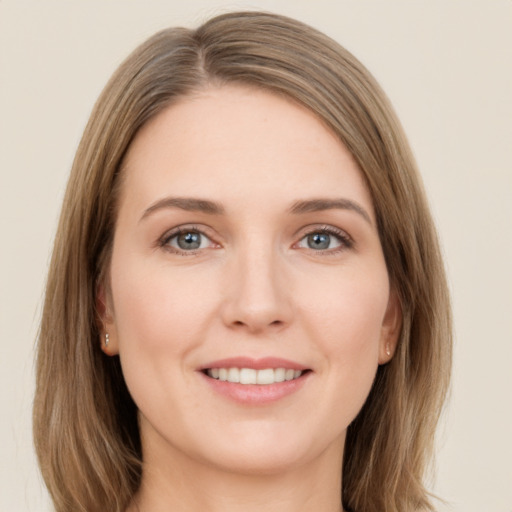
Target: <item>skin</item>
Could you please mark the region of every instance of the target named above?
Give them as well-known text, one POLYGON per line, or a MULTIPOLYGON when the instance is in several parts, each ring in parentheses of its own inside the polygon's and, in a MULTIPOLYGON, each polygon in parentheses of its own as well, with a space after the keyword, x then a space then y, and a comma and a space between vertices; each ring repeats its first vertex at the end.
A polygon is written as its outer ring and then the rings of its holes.
POLYGON ((239 86, 211 87, 174 104, 143 127, 133 142, 126 158, 108 285, 100 290, 104 332, 109 332, 110 346, 102 348, 110 355, 119 354, 128 387, 139 409, 144 465, 141 489, 128 510, 141 512, 219 510, 340 511, 342 457, 346 429, 358 413, 369 393, 378 365, 387 363, 392 356, 400 325, 400 311, 390 285, 377 230, 371 198, 356 163, 341 142, 308 110, 267 92, 239 86), (210 361, 237 356, 286 358, 311 369, 301 387, 293 393, 267 404, 238 403, 216 392, 199 370, 210 361), (167 198, 195 198, 216 202, 224 212, 191 211, 157 202, 167 198), (291 213, 296 202, 317 199, 344 199, 344 207, 291 213), (202 233, 198 250, 180 249, 174 228, 202 233), (311 233, 320 233, 328 247, 311 246, 311 233))

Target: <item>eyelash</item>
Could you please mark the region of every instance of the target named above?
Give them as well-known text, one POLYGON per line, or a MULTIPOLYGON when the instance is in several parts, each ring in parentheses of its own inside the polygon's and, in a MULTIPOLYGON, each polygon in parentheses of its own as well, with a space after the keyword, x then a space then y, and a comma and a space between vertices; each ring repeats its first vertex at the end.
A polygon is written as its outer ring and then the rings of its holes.
POLYGON ((328 225, 323 225, 321 226, 311 226, 303 233, 298 242, 293 245, 296 246, 299 244, 309 236, 317 234, 324 234, 335 238, 338 242, 340 246, 330 249, 314 249, 309 247, 304 248, 310 253, 324 257, 335 256, 344 251, 352 249, 354 246, 354 241, 346 232, 338 228, 328 225))
MULTIPOLYGON (((345 250, 354 248, 354 241, 346 232, 332 226, 325 225, 321 226, 313 226, 303 233, 299 240, 292 246, 296 246, 307 237, 316 234, 324 234, 335 237, 341 246, 335 248, 322 250, 309 248, 307 250, 319 255, 325 256, 334 255, 345 250)), ((180 250, 169 245, 171 240, 181 235, 192 233, 198 234, 205 237, 213 243, 208 235, 200 228, 196 226, 182 226, 165 233, 158 241, 158 246, 172 253, 184 256, 192 256, 197 254, 204 249, 199 248, 194 250, 180 250)))
POLYGON ((170 241, 175 238, 185 234, 193 233, 198 234, 205 237, 211 241, 211 238, 205 234, 203 230, 196 226, 180 226, 166 233, 160 238, 158 242, 158 246, 172 253, 184 256, 193 256, 203 249, 189 250, 180 250, 169 245, 170 241))

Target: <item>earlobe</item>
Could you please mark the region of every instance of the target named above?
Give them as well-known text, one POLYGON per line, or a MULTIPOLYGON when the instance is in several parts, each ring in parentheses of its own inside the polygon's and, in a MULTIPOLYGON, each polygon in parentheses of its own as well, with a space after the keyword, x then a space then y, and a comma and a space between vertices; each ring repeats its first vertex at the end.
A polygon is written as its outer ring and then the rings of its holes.
POLYGON ((381 333, 381 337, 379 351, 379 363, 380 365, 388 363, 392 358, 395 352, 401 330, 402 322, 402 310, 398 294, 393 290, 391 290, 385 315, 383 321, 381 333))
POLYGON ((111 356, 117 355, 119 353, 118 349, 117 344, 112 338, 108 331, 104 333, 105 334, 100 333, 100 343, 101 349, 106 355, 111 356))

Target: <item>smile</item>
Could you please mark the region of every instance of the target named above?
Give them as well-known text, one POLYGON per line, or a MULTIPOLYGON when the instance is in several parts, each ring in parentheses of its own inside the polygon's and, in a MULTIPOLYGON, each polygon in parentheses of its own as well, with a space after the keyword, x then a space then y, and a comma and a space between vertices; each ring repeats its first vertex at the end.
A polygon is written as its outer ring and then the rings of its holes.
POLYGON ((230 367, 228 368, 209 368, 204 372, 210 377, 222 381, 246 385, 269 385, 297 379, 305 372, 299 370, 280 368, 271 368, 259 369, 230 367))

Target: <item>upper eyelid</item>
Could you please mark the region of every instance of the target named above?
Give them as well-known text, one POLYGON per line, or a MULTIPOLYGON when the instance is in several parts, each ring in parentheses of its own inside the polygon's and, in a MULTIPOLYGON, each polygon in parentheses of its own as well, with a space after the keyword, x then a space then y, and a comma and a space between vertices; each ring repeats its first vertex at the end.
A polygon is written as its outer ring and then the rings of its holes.
POLYGON ((334 226, 326 224, 310 224, 312 225, 305 226, 296 232, 295 236, 303 238, 303 237, 316 232, 324 232, 329 234, 333 234, 349 240, 353 242, 352 236, 344 229, 334 226))
POLYGON ((202 225, 200 226, 196 224, 183 224, 172 228, 165 231, 159 238, 160 241, 167 240, 177 235, 188 232, 196 232, 202 234, 211 240, 213 234, 208 233, 213 230, 210 227, 202 225))

